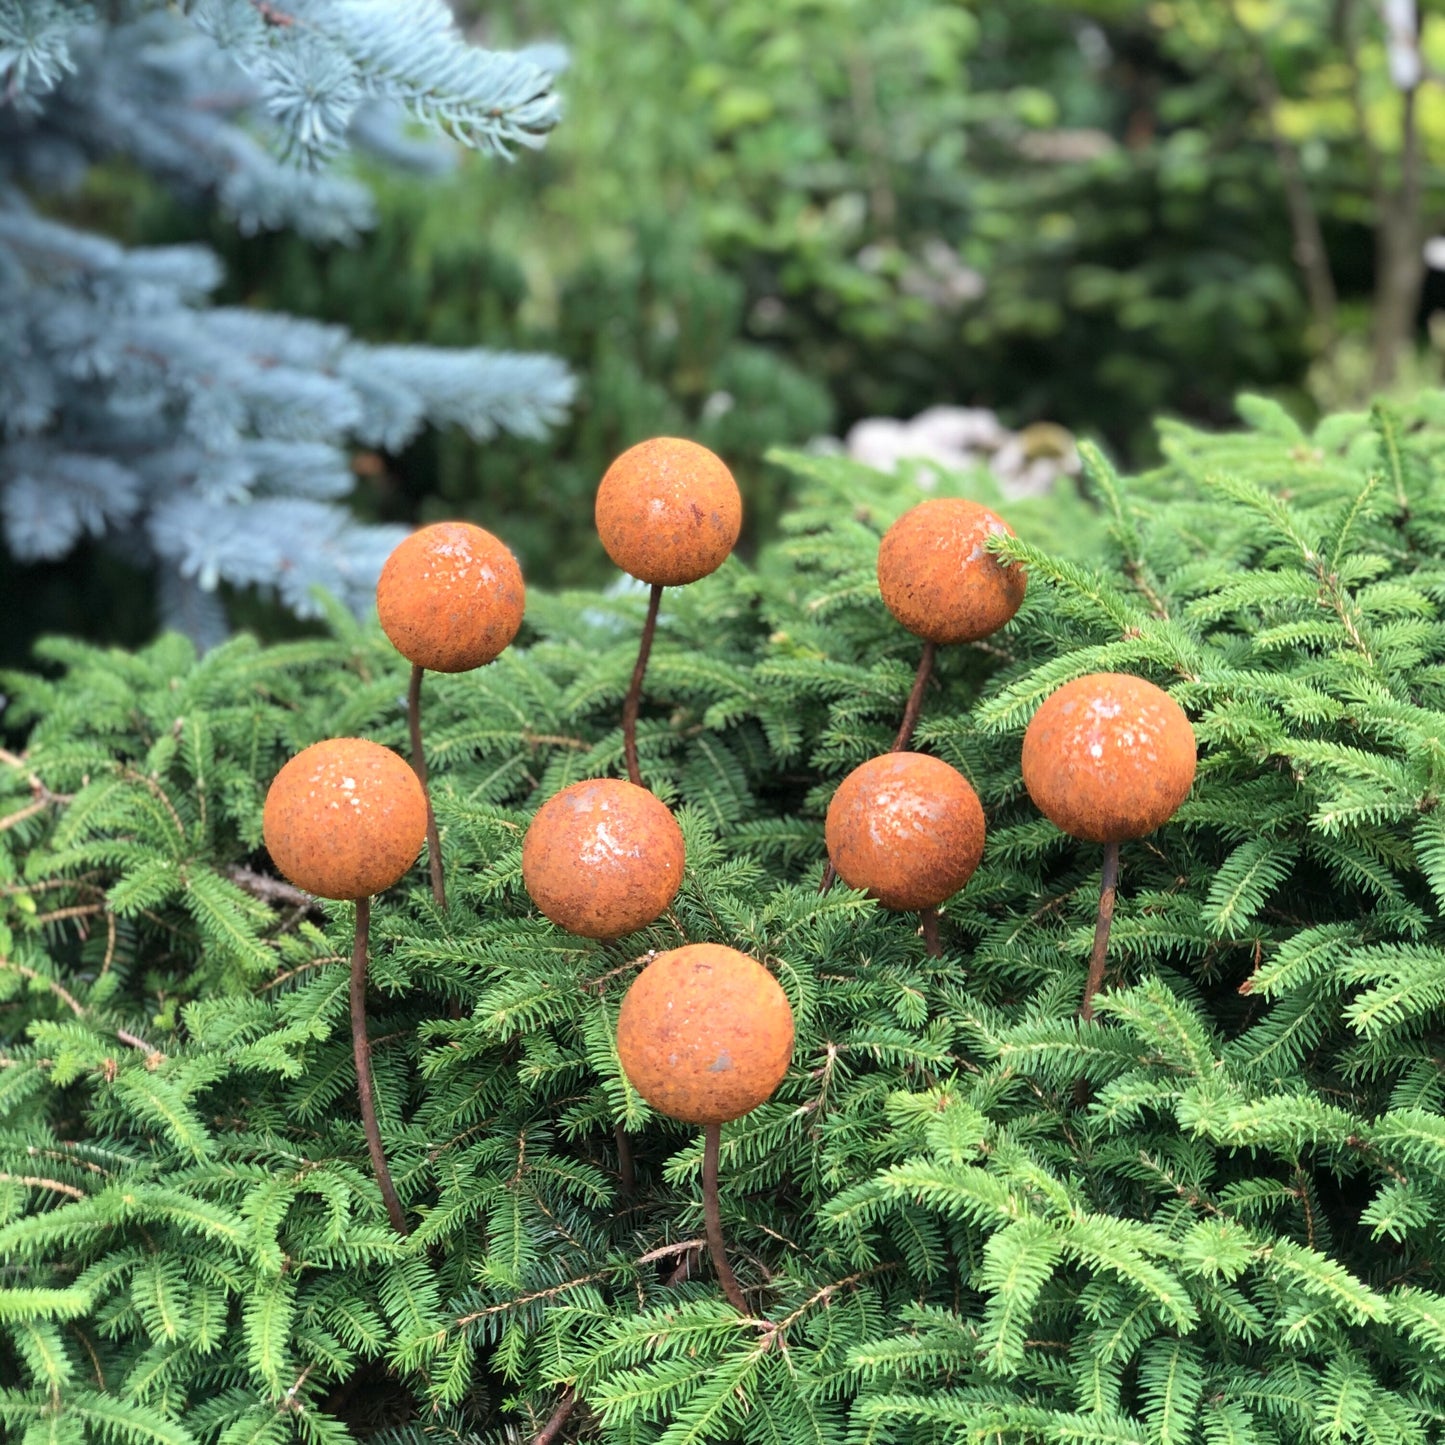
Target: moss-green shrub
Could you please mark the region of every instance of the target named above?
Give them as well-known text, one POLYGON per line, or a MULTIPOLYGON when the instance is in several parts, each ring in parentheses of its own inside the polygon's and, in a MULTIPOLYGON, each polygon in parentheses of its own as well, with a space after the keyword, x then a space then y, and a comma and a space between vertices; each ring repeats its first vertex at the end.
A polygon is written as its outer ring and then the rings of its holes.
POLYGON ((534 594, 522 644, 481 673, 428 680, 429 753, 452 905, 437 912, 420 869, 374 909, 371 1017, 382 1129, 415 1234, 392 1236, 366 1165, 345 1020, 350 906, 311 911, 258 880, 260 799, 284 756, 323 735, 362 734, 401 746, 404 668, 375 630, 337 618, 335 637, 264 649, 242 636, 198 661, 175 637, 134 656, 48 643, 37 675, 5 679, 15 750, 0 764, 0 1420, 30 1443, 526 1439, 575 1391, 563 1438, 607 1441, 1426 1442, 1444 1419, 1445 837, 1438 806, 1445 774, 1445 397, 1430 394, 1399 417, 1335 416, 1307 436, 1269 405, 1245 403, 1246 430, 1218 438, 1167 427, 1161 470, 1124 483, 1095 455, 1090 478, 1109 531, 1096 563, 1039 544, 1081 530, 1060 501, 1012 509, 1030 592, 1016 622, 985 645, 944 652, 917 740, 969 774, 990 818, 984 865, 943 914, 943 958, 927 958, 915 924, 840 886, 820 899, 821 811, 841 772, 889 743, 918 651, 881 608, 871 572, 879 532, 917 493, 838 461, 792 457, 801 495, 777 545, 667 598, 639 741, 647 780, 679 809, 690 856, 677 904, 648 932, 605 947, 568 938, 532 912, 519 884, 519 838, 532 810, 564 783, 621 767, 618 707, 632 665, 639 599, 534 594), (799 1023, 793 1066, 774 1100, 723 1133, 724 1219, 761 1333, 724 1304, 706 1264, 679 1271, 700 1231, 698 1139, 647 1112, 619 1075, 612 1036, 617 1002, 645 951, 686 940, 732 944, 767 962, 788 992, 799 1023), (1100 859, 1041 820, 1020 788, 1019 738, 1033 707, 1060 681, 1107 666, 1163 682, 1193 716, 1203 752, 1194 794, 1164 831, 1126 848, 1110 975, 1097 1022, 1076 1021, 1100 859), (639 1187, 622 1198, 613 1127, 630 1131, 639 1187))

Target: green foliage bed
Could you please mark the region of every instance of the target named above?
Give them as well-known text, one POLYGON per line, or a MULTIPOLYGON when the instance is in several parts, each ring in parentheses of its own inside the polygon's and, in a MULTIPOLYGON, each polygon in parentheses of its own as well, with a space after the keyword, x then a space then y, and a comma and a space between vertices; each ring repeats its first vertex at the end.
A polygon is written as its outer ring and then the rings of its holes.
POLYGON ((351 732, 403 747, 405 667, 376 629, 335 619, 335 638, 264 649, 243 636, 199 660, 175 637, 132 656, 49 642, 38 675, 6 677, 8 728, 29 731, 0 774, 0 1421, 25 1445, 530 1438, 576 1392, 560 1438, 621 1442, 1425 1442, 1445 1426, 1445 924, 1445 621, 1445 395, 1426 395, 1404 414, 1336 416, 1307 436, 1265 402, 1243 404, 1249 430, 1219 438, 1166 428, 1162 470, 1125 483, 1091 455, 1091 488, 1109 529, 1090 563, 1083 508, 1064 499, 1011 512, 1032 583, 1017 621, 985 645, 943 652, 917 741, 968 773, 990 817, 984 866, 944 911, 944 958, 928 959, 913 917, 886 914, 847 888, 816 895, 825 800, 845 770, 889 745, 918 648, 880 606, 872 571, 878 535, 918 492, 834 460, 794 457, 802 501, 754 571, 737 564, 667 598, 639 741, 647 780, 679 809, 690 851, 684 888, 661 924, 614 947, 579 943, 532 914, 519 882, 520 837, 531 811, 562 784, 622 766, 617 714, 634 656, 642 597, 532 596, 523 644, 480 673, 427 680, 429 754, 452 905, 436 911, 421 867, 374 910, 371 1024, 383 1134, 416 1233, 394 1237, 366 1164, 346 1021, 350 906, 314 910, 258 880, 261 798, 283 759, 314 739, 351 732), (612 1035, 618 1002, 645 953, 687 940, 727 942, 767 962, 787 990, 799 1025, 793 1067, 774 1101, 723 1132, 724 1217, 735 1265, 763 1330, 730 1310, 700 1257, 699 1140, 649 1113, 619 1076, 612 1035), (1168 686, 1195 720, 1202 758, 1194 794, 1168 828, 1125 849, 1108 993, 1093 1024, 1077 1023, 1100 861, 1034 813, 1019 781, 1020 734, 1035 705, 1062 680, 1096 669, 1134 670, 1168 686), (613 1126, 631 1131, 640 1185, 621 1198, 613 1126))

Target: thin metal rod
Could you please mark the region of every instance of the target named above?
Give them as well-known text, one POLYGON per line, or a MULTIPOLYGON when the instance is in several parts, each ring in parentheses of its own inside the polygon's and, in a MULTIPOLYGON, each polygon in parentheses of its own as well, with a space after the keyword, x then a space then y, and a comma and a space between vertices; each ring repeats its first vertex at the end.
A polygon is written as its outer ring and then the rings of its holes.
POLYGON ((705 1127, 705 1145, 703 1169, 703 1197, 707 1239, 713 1263, 724 1292, 729 1301, 740 1314, 748 1315, 745 1298, 727 1259, 721 1224, 718 1189, 718 1180, 721 1124, 710 1124, 705 1127))
POLYGON ((353 1048, 357 1076, 359 1105, 373 1170, 393 1227, 402 1236, 410 1232, 405 1213, 392 1181, 382 1143, 375 1109, 373 1080, 365 1003, 367 985, 370 899, 366 897, 356 900, 356 920, 350 979, 350 1008, 353 1048))
POLYGON ((929 908, 921 910, 920 917, 928 957, 937 958, 942 956, 939 927, 939 916, 937 908, 929 908))
POLYGON ((630 686, 623 705, 622 726, 628 779, 637 786, 643 786, 638 760, 636 741, 636 730, 641 701, 643 683, 655 634, 663 588, 663 584, 652 584, 647 612, 630 686))
POLYGON ((413 769, 422 787, 426 799, 427 821, 426 829, 431 885, 434 898, 439 907, 446 908, 443 866, 438 830, 430 796, 427 767, 422 743, 420 702, 422 681, 425 669, 417 663, 412 668, 408 696, 408 713, 413 769))
POLYGON ((1105 845, 1101 882, 1100 899, 1092 953, 1080 1015, 1081 1019, 1090 1020, 1094 1015, 1094 1001, 1103 984, 1108 942, 1114 913, 1119 867, 1119 844, 1115 841, 1105 845))
POLYGON ((636 1191, 636 1177, 634 1160, 629 1138, 623 1125, 619 1121, 614 1128, 615 1139, 618 1155, 621 1193, 625 1197, 631 1197, 636 1191))
MULTIPOLYGON (((925 693, 933 670, 937 649, 933 641, 926 640, 907 702, 901 724, 890 751, 903 751, 909 749, 922 708, 925 693)), ((820 895, 829 892, 838 875, 830 859, 824 869, 818 891, 820 895)))
POLYGON ((900 728, 890 751, 903 751, 909 749, 922 708, 925 692, 932 673, 937 649, 936 644, 930 640, 925 643, 905 709, 900 728))

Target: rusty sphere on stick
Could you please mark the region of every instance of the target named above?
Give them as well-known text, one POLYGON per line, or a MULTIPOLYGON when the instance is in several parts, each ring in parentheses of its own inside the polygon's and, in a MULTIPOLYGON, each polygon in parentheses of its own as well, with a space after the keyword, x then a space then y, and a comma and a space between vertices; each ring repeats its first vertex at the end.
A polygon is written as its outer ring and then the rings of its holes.
POLYGON ((277 868, 296 886, 323 897, 341 900, 364 898, 395 885, 417 860, 426 834, 427 800, 412 768, 396 752, 367 740, 346 738, 323 741, 302 750, 282 767, 269 788, 263 808, 263 840, 277 868))
POLYGON ((595 519, 601 542, 614 563, 641 581, 656 585, 684 585, 712 573, 725 561, 739 538, 743 506, 737 484, 727 466, 709 449, 685 439, 662 437, 638 443, 618 457, 605 473, 596 496, 595 519))
POLYGON ((791 1008, 781 986, 760 963, 734 949, 714 944, 694 944, 657 955, 632 984, 620 1010, 617 1041, 620 1063, 631 1084, 653 1108, 666 1115, 694 1125, 720 1124, 740 1117, 769 1099, 785 1075, 792 1053, 794 1030, 791 1008))
POLYGON ((825 826, 826 847, 834 868, 847 885, 865 890, 890 910, 917 910, 937 906, 962 888, 978 867, 984 848, 986 828, 982 807, 972 786, 958 771, 938 758, 913 752, 891 752, 862 763, 841 782, 829 806, 825 826))
POLYGON ((1002 628, 1017 613, 1026 592, 1026 575, 1022 567, 1002 564, 987 548, 991 534, 1015 535, 1010 527, 987 507, 964 499, 942 498, 925 501, 906 513, 887 530, 880 544, 877 563, 878 584, 886 607, 906 629, 941 646, 980 639, 1002 628))
POLYGON ((541 912, 559 926, 584 937, 606 939, 620 937, 650 924, 670 905, 681 884, 685 859, 683 835, 670 809, 646 789, 618 779, 593 779, 572 784, 544 803, 533 819, 524 838, 522 860, 524 886, 541 912))
POLYGON ((526 591, 520 567, 508 547, 485 529, 465 522, 443 522, 421 528, 402 541, 384 563, 376 591, 380 626, 400 653, 413 664, 442 673, 464 672, 492 661, 511 643, 522 625, 526 591))
POLYGON ((1188 717, 1168 693, 1144 679, 1128 674, 1103 673, 1084 676, 1059 688, 1044 701, 1028 725, 1023 742, 1022 768, 1025 785, 1037 808, 1065 833, 1095 843, 1121 842, 1147 835, 1168 820, 1189 793, 1197 767, 1196 741, 1188 717))

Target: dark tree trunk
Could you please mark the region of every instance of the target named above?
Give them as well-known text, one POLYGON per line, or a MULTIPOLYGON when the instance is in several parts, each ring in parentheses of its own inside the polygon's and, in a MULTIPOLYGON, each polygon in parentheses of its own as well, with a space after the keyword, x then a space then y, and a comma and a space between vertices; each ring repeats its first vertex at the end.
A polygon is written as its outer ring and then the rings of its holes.
POLYGON ((1376 224, 1376 281, 1374 305, 1373 385, 1380 390, 1394 382, 1401 359, 1413 343, 1425 274, 1421 193, 1421 162, 1416 107, 1417 88, 1413 86, 1402 93, 1403 107, 1401 165, 1398 187, 1388 194, 1376 224))

